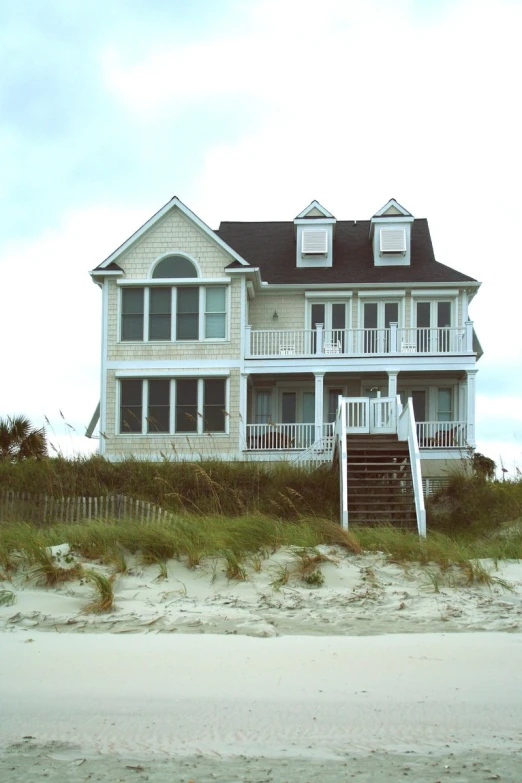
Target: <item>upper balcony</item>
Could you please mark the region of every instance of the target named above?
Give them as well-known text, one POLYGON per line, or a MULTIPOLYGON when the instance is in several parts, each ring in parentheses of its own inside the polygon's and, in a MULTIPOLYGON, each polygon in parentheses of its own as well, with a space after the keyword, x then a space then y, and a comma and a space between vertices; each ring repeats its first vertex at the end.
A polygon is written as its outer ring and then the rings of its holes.
POLYGON ((319 325, 314 329, 302 330, 282 329, 246 329, 246 358, 282 358, 323 357, 327 358, 402 355, 435 356, 451 354, 462 355, 470 355, 474 354, 473 337, 473 322, 467 321, 464 327, 404 328, 392 323, 389 328, 362 328, 325 330, 319 325))

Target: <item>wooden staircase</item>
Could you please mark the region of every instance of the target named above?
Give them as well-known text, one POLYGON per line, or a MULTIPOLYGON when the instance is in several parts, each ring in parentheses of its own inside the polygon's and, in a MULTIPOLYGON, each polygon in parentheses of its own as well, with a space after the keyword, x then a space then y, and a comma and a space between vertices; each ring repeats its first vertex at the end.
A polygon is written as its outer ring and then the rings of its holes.
POLYGON ((399 441, 397 435, 351 435, 347 436, 348 506, 349 525, 370 525, 389 524, 404 529, 417 530, 417 524, 411 466, 407 441, 399 441))

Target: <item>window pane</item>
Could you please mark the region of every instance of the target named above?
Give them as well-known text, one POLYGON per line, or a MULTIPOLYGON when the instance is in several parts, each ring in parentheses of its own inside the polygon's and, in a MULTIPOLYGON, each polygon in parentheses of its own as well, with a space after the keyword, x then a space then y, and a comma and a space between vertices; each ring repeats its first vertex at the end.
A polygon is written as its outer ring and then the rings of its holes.
POLYGON ((385 303, 385 328, 390 328, 390 322, 398 323, 398 312, 399 308, 398 303, 387 302, 389 303, 385 303))
POLYGON ((177 288, 177 307, 178 313, 195 313, 199 312, 199 287, 188 287, 186 288, 177 288))
POLYGON ((226 427, 225 398, 225 387, 226 381, 223 379, 209 379, 204 381, 204 408, 203 412, 204 420, 204 431, 209 432, 225 432, 226 427))
POLYGON ((219 405, 224 408, 225 406, 225 381, 222 379, 209 379, 204 381, 204 405, 219 405))
POLYGON ((207 314, 205 318, 205 338, 223 339, 225 338, 226 324, 226 318, 225 314, 207 314))
POLYGON ((453 417, 452 414, 452 390, 449 388, 438 388, 438 421, 451 421, 453 417))
POLYGON ((283 392, 282 399, 282 423, 296 423, 296 393, 292 392, 283 392))
POLYGON ((332 329, 337 330, 346 329, 346 305, 343 303, 332 303, 332 329))
POLYGON ((120 433, 142 433, 142 390, 143 384, 141 380, 127 380, 120 382, 121 405, 120 406, 120 433))
POLYGON ((122 293, 121 339, 123 341, 143 341, 144 288, 123 288, 122 293))
POLYGON ((312 329, 315 329, 318 323, 325 324, 325 304, 312 304, 311 310, 312 324, 312 329))
POLYGON ((269 423, 271 420, 271 392, 268 390, 259 390, 256 392, 255 415, 255 423, 269 423))
POLYGON ((342 394, 342 389, 330 389, 328 392, 328 422, 331 423, 335 422, 337 414, 338 406, 338 399, 342 394))
POLYGON ((125 314, 143 314, 144 310, 143 304, 144 294, 144 288, 140 287, 141 288, 122 288, 122 312, 125 314))
POLYGON ((161 315, 151 314, 149 318, 149 340, 153 341, 156 340, 170 340, 171 336, 171 319, 170 315, 161 315))
POLYGON ((193 288, 178 288, 177 293, 177 327, 176 336, 177 340, 199 340, 199 288, 195 287, 193 288))
POLYGON ((176 380, 176 398, 175 421, 175 428, 177 432, 197 432, 197 393, 198 383, 197 379, 176 380))
POLYGON ((170 408, 170 380, 149 380, 148 385, 148 403, 147 426, 149 433, 158 432, 169 432, 170 408))
POLYGON ((197 277, 197 272, 193 263, 188 259, 182 256, 169 256, 158 263, 153 272, 152 278, 193 278, 197 277))
POLYGON ((431 307, 430 302, 417 302, 417 327, 422 328, 426 328, 430 327, 430 315, 431 307))
POLYGON ((364 303, 364 328, 377 328, 377 303, 364 303))
POLYGON ((451 306, 450 302, 438 302, 437 323, 437 327, 451 327, 451 306))
POLYGON ((171 296, 172 288, 155 288, 150 288, 150 313, 157 314, 171 314, 171 296))
POLYGON ((210 287, 206 289, 206 313, 225 313, 226 305, 225 287, 210 287))

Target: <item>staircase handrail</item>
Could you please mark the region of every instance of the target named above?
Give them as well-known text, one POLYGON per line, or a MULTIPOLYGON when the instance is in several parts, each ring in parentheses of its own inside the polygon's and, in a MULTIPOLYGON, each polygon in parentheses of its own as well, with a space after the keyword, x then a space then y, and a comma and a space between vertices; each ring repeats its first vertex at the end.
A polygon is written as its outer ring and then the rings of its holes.
POLYGON ((426 514, 422 482, 421 461, 417 435, 415 417, 411 400, 408 400, 399 416, 398 425, 398 436, 400 440, 407 440, 409 449, 415 505, 418 532, 420 536, 426 537, 426 514))

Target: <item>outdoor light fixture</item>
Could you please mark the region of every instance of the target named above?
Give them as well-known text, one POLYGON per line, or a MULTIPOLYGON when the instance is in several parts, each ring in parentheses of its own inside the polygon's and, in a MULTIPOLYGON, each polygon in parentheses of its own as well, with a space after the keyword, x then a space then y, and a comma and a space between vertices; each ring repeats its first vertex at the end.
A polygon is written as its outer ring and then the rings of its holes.
POLYGON ((278 314, 276 310, 274 310, 273 317, 272 315, 273 320, 278 320, 278 314))

